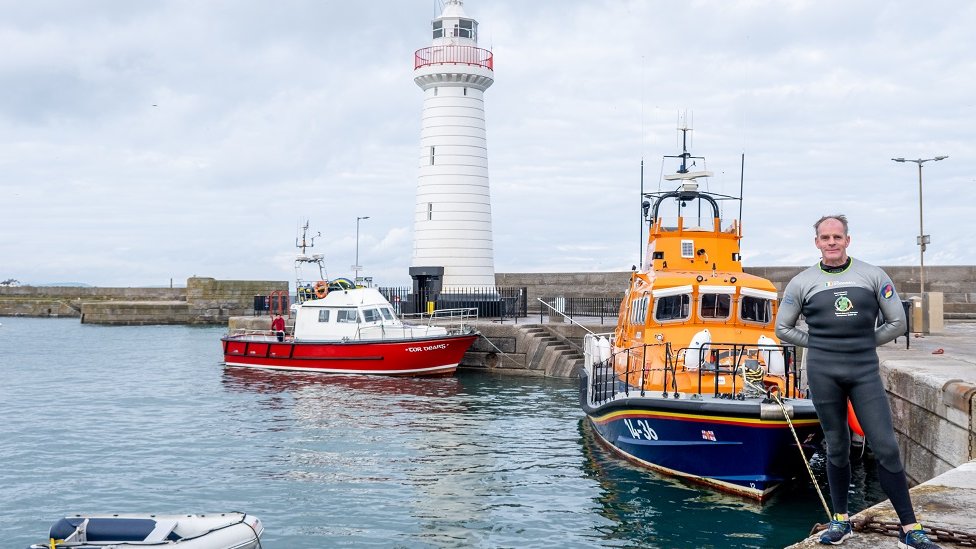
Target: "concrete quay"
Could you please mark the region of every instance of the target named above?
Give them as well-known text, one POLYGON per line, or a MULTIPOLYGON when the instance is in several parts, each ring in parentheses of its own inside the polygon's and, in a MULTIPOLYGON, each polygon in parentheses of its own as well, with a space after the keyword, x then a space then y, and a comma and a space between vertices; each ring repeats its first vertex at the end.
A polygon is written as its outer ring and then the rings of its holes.
MULTIPOLYGON (((904 337, 879 349, 882 377, 889 394, 895 427, 910 483, 912 497, 919 520, 928 528, 966 532, 972 536, 967 545, 946 539, 937 540, 942 547, 973 547, 976 539, 976 524, 972 509, 976 507, 976 462, 974 408, 976 397, 976 323, 947 323, 943 333, 912 337, 907 350, 904 337)), ((845 542, 844 547, 864 548, 895 545, 894 537, 873 531, 856 531, 855 536, 845 542)), ((884 501, 853 516, 855 524, 870 520, 883 523, 896 523, 897 519, 889 502, 884 501)), ((822 547, 817 541, 818 533, 790 547, 796 548, 822 547)), ((826 517, 818 517, 818 521, 827 521, 826 517)))

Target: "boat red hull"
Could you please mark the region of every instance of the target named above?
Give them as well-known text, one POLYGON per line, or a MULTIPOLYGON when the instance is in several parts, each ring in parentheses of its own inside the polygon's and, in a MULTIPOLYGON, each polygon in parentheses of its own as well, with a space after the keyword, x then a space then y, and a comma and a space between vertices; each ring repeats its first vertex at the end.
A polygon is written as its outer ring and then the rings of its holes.
POLYGON ((479 334, 467 334, 420 339, 391 341, 307 342, 286 341, 282 342, 250 336, 227 336, 222 338, 225 365, 343 374, 398 375, 402 376, 447 375, 454 373, 463 356, 477 338, 479 334))

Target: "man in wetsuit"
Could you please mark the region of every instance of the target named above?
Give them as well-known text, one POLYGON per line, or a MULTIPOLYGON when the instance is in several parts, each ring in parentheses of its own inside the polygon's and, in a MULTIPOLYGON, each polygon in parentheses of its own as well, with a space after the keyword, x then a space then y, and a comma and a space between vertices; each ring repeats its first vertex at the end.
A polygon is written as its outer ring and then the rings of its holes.
POLYGON ((827 446, 827 474, 834 515, 827 530, 820 536, 820 543, 837 545, 853 535, 848 515, 848 491, 851 479, 850 454, 850 435, 847 418, 847 403, 849 398, 877 461, 880 485, 894 507, 902 526, 898 546, 902 548, 938 549, 937 545, 928 540, 915 516, 892 423, 890 407, 880 376, 876 348, 905 332, 906 320, 903 307, 890 279, 882 269, 849 257, 846 250, 850 242, 847 218, 842 215, 828 215, 817 221, 815 243, 822 255, 820 263, 801 272, 787 284, 777 316, 775 333, 782 341, 807 348, 807 368, 810 393, 824 432, 827 446), (800 313, 806 318, 807 331, 796 328, 800 313), (879 315, 883 322, 878 326, 879 315))

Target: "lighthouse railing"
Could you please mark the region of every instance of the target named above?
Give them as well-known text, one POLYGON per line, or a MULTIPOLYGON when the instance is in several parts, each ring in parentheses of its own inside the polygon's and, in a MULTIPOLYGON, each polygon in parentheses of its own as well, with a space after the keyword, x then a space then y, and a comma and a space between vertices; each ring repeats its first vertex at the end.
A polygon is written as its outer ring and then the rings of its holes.
POLYGON ((446 45, 444 46, 434 46, 422 48, 415 52, 415 69, 430 65, 445 64, 462 64, 483 67, 493 71, 493 56, 491 51, 473 46, 446 45))

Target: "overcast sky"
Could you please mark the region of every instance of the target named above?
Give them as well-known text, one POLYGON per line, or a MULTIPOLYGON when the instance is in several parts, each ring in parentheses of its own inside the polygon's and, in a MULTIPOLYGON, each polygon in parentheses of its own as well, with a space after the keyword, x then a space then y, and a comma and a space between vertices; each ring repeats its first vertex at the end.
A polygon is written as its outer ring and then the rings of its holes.
MULTIPOLYGON (((676 153, 677 113, 693 115, 693 154, 706 156, 712 190, 738 195, 741 155, 745 154, 744 265, 810 265, 818 258, 811 225, 821 214, 843 212, 851 218, 851 255, 882 265, 918 264, 918 166, 889 159, 951 156, 924 166, 924 223, 931 240, 926 265, 976 265, 976 106, 976 3, 971 1, 559 0, 465 0, 466 13, 480 22, 479 45, 494 52, 495 84, 485 93, 496 272, 622 271, 638 262, 640 163, 645 162, 645 189, 658 189, 661 173, 676 168, 661 155, 676 153)), ((423 92, 413 83, 413 52, 431 44, 430 20, 439 14, 436 0, 336 1, 331 0, 219 1, 4 1, 0 3, 0 276, 37 284, 68 281, 107 286, 182 285, 190 275, 237 279, 293 280, 296 229, 304 218, 321 234, 315 251, 325 254, 330 277, 350 276, 356 253, 356 217, 361 215, 359 254, 366 273, 383 285, 408 284, 423 92)))

